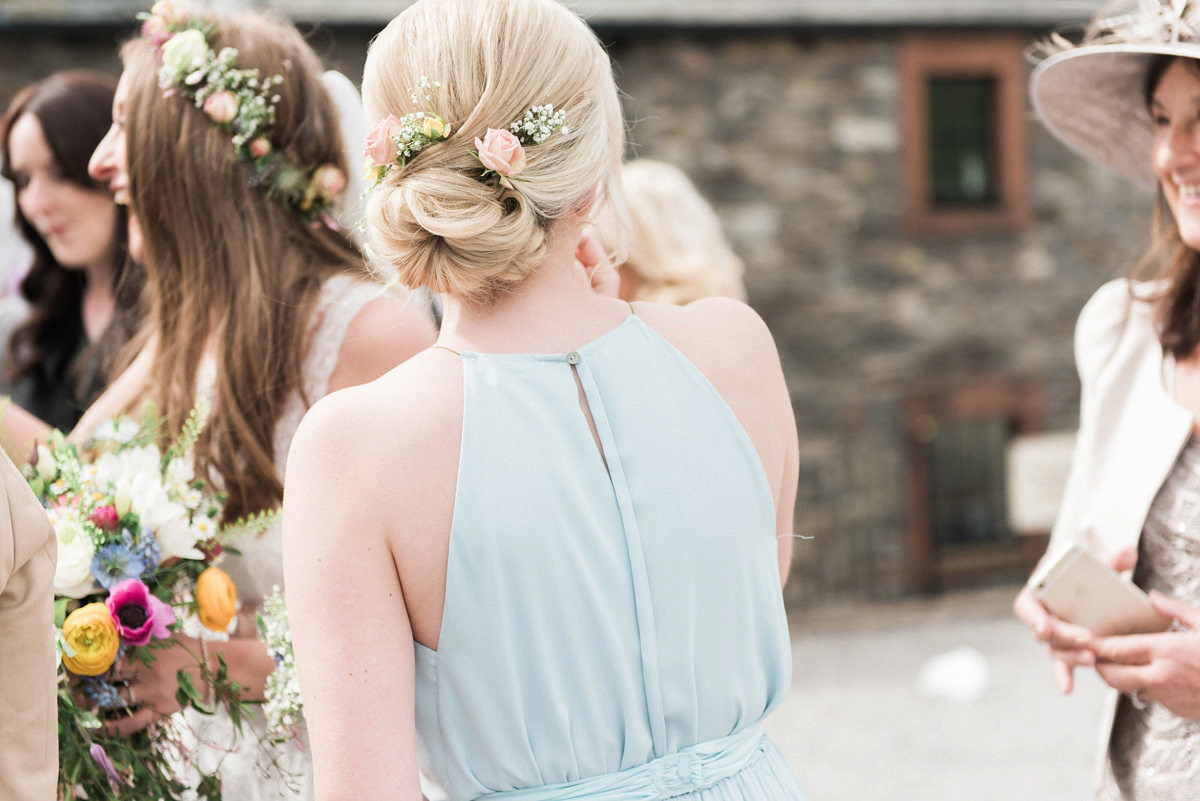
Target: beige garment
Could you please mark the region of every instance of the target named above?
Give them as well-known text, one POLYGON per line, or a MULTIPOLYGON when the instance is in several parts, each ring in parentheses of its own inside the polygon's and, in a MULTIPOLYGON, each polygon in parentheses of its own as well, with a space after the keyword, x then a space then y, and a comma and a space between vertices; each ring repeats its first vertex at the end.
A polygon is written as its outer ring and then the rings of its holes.
POLYGON ((53 617, 53 586, 57 546, 54 532, 47 515, 10 459, 0 454, 0 596, 0 798, 4 801, 54 801, 58 766, 56 687, 57 683, 53 617))

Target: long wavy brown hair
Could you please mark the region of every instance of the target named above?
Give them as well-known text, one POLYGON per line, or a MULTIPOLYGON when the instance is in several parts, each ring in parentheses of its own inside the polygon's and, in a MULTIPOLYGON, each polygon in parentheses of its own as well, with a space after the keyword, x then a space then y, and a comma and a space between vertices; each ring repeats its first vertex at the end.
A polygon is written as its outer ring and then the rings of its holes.
MULTIPOLYGON (((1200 345, 1200 253, 1182 241, 1178 227, 1166 202, 1160 185, 1153 215, 1151 246, 1135 267, 1131 279, 1154 280, 1157 286, 1141 298, 1155 305, 1160 339, 1164 351, 1179 359, 1190 357, 1200 345)), ((1176 56, 1157 56, 1150 62, 1144 85, 1144 100, 1147 114, 1152 106, 1154 93, 1163 74, 1176 56)), ((1189 68, 1200 77, 1200 60, 1183 59, 1189 68)))
MULTIPOLYGON (((157 86, 157 58, 149 42, 139 37, 122 48, 128 92, 125 113, 131 208, 143 231, 149 306, 139 341, 156 344, 146 400, 153 400, 170 436, 178 433, 197 400, 198 374, 208 346, 215 360, 213 411, 196 449, 197 475, 218 476, 228 496, 225 520, 277 506, 282 497, 282 483, 274 465, 274 427, 290 394, 302 391, 302 362, 310 319, 322 282, 337 272, 365 274, 361 252, 344 233, 308 223, 256 182, 253 166, 237 158, 229 135, 184 97, 167 95, 157 86)), ((237 48, 236 68, 258 68, 261 76, 282 75, 270 144, 299 164, 346 166, 335 106, 320 82, 321 61, 289 22, 265 12, 238 12, 212 18, 211 49, 237 48)))

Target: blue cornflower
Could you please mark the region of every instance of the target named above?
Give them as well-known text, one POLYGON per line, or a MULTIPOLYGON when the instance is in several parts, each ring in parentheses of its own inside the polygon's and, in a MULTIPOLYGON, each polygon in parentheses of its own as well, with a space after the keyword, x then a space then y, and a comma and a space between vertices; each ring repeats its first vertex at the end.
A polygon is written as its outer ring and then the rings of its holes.
POLYGON ((142 530, 140 543, 137 549, 137 553, 144 563, 143 572, 148 572, 157 566, 161 560, 161 548, 158 540, 154 533, 146 528, 142 530))
POLYGON ((110 589, 122 580, 133 578, 138 579, 147 568, 143 558, 131 545, 121 542, 104 545, 97 549, 90 569, 97 580, 105 589, 110 589))
POLYGON ((127 706, 125 699, 120 695, 117 687, 100 677, 81 677, 80 681, 85 697, 98 707, 102 709, 113 709, 127 706))

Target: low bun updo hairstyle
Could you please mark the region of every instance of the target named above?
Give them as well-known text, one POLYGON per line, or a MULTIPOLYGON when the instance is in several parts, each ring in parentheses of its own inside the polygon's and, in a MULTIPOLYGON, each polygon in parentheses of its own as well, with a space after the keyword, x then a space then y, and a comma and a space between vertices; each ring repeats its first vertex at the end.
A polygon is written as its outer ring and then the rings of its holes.
POLYGON ((401 167, 393 164, 367 204, 368 242, 376 269, 403 285, 452 295, 467 302, 486 304, 530 274, 543 260, 552 223, 593 204, 619 202, 619 168, 624 142, 624 127, 611 64, 599 41, 583 21, 555 0, 421 0, 395 18, 376 38, 367 54, 363 87, 368 123, 418 112, 434 113, 451 126, 451 136, 425 148, 401 167), (489 129, 507 129, 533 107, 547 104, 566 113, 566 127, 539 144, 525 145, 527 165, 509 189, 482 175, 484 168, 472 151, 489 129))

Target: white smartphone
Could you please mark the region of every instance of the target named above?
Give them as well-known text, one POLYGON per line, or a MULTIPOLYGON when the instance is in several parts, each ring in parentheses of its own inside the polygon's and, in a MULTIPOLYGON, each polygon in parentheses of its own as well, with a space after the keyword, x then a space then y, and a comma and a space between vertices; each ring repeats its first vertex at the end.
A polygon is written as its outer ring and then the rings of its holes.
POLYGON ((1036 572, 1032 581, 1036 594, 1046 608, 1064 620, 1084 627, 1096 634, 1104 636, 1122 634, 1161 632, 1167 629, 1171 622, 1156 611, 1145 592, 1119 575, 1113 568, 1079 545, 1072 545, 1036 572))

